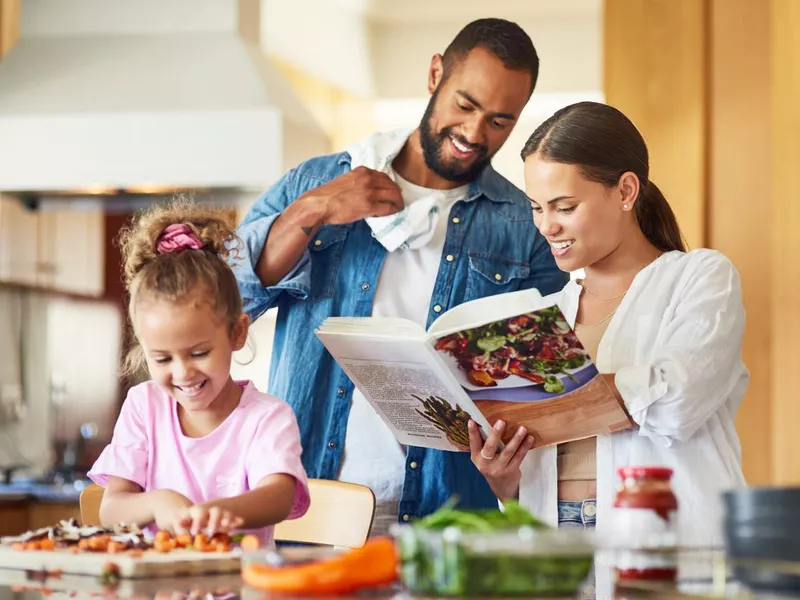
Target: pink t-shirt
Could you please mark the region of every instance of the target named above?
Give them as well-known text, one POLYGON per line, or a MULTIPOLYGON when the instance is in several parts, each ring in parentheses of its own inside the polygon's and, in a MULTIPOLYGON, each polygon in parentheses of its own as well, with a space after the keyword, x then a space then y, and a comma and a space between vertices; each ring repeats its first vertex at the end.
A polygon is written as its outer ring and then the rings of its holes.
MULTIPOLYGON (((131 388, 122 407, 111 442, 103 451, 87 475, 98 485, 105 487, 110 475, 137 483, 145 491, 170 488, 197 503, 239 495, 255 488, 261 479, 272 474, 289 474, 296 480, 295 498, 288 519, 298 518, 305 514, 310 503, 305 470, 301 462, 301 441, 294 412, 289 405, 272 396, 259 392, 251 382, 237 382, 243 390, 239 405, 215 431, 200 439, 184 436, 178 417, 177 402, 151 380, 131 388)), ((272 540, 273 527, 253 531, 267 544, 272 540)))

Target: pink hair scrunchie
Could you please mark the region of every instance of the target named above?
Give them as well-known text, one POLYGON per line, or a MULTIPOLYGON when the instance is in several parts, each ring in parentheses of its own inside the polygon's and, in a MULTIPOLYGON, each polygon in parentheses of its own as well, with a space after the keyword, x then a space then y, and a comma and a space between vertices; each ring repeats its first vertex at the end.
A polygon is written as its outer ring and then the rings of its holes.
POLYGON ((196 235, 187 224, 172 224, 165 228, 157 240, 157 251, 161 254, 176 252, 188 249, 202 249, 205 245, 196 235))

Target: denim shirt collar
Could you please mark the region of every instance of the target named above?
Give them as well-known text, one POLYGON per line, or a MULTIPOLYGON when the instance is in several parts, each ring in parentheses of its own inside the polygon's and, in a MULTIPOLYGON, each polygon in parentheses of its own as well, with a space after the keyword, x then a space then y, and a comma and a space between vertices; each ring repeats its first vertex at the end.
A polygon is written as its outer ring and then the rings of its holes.
MULTIPOLYGON (((354 160, 354 156, 360 153, 379 152, 380 156, 376 162, 380 165, 379 170, 385 171, 393 160, 397 157, 407 142, 414 129, 400 129, 389 132, 382 132, 374 134, 359 143, 349 146, 340 156, 339 163, 350 165, 354 162, 361 163, 360 156, 358 160, 354 160)), ((469 192, 465 202, 471 202, 483 196, 494 202, 501 203, 509 203, 513 201, 508 189, 509 184, 489 164, 483 169, 478 177, 469 184, 469 192)))

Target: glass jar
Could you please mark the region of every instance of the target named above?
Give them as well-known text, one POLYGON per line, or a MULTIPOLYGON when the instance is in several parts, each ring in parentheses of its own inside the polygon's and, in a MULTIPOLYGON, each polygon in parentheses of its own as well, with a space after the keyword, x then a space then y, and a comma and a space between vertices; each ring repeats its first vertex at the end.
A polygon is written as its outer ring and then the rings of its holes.
POLYGON ((612 519, 616 550, 615 564, 618 579, 675 579, 677 572, 677 516, 678 502, 670 485, 673 469, 662 467, 628 466, 617 469, 621 481, 613 505, 612 519))

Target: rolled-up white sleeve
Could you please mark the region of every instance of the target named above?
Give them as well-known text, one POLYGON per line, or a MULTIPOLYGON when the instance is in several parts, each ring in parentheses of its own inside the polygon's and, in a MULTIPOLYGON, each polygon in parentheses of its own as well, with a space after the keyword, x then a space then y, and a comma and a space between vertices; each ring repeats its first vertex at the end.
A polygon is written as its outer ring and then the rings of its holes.
POLYGON ((653 324, 659 328, 648 363, 619 368, 615 375, 615 384, 641 434, 664 446, 669 446, 675 441, 686 441, 723 405, 746 372, 741 360, 741 351, 745 320, 739 275, 733 265, 722 254, 709 252, 697 262, 677 304, 673 318, 669 322, 653 324))

